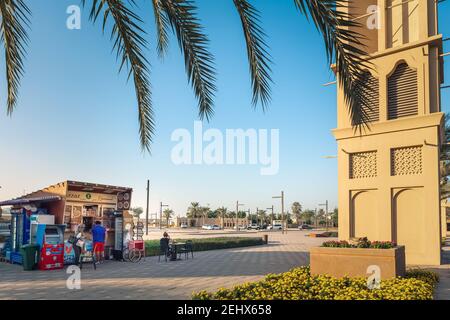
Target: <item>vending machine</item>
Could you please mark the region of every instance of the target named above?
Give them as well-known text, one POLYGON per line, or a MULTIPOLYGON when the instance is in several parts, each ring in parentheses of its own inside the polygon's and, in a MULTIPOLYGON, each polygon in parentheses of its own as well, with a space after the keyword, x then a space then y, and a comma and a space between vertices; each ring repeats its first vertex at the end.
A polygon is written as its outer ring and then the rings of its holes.
POLYGON ((21 208, 22 209, 15 209, 11 210, 11 233, 10 237, 11 245, 11 250, 9 254, 11 263, 22 264, 23 260, 22 254, 20 252, 21 247, 29 243, 30 231, 30 218, 32 211, 21 208))
POLYGON ((32 214, 30 217, 30 243, 33 244, 37 244, 37 239, 36 239, 38 227, 40 225, 51 225, 55 224, 55 218, 53 215, 47 214, 32 214))
POLYGON ((66 225, 44 224, 37 224, 36 227, 35 243, 40 246, 40 256, 38 264, 40 270, 47 270, 62 269, 64 266, 64 232, 66 225))

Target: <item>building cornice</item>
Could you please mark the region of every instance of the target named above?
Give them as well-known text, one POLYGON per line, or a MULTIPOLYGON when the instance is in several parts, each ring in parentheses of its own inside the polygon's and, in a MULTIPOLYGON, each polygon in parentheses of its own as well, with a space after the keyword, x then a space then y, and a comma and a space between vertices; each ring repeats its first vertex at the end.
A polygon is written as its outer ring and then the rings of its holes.
POLYGON ((438 127, 443 124, 444 114, 445 113, 439 112, 426 115, 410 117, 380 122, 372 123, 368 129, 362 129, 363 131, 360 135, 359 131, 352 127, 347 128, 333 129, 332 132, 336 140, 359 138, 363 136, 368 136, 384 134, 394 132, 406 131, 432 127, 438 127))

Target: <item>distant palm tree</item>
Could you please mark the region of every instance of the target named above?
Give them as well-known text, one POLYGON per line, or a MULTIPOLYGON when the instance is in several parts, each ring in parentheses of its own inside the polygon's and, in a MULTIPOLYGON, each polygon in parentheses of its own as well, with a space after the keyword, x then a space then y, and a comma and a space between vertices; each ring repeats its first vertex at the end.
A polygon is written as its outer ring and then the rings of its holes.
POLYGON ((172 217, 174 213, 174 211, 168 208, 166 208, 163 212, 163 216, 166 220, 166 226, 168 227, 169 225, 169 221, 172 217))
POLYGON ((298 202, 294 202, 291 207, 292 213, 296 219, 297 221, 297 223, 301 220, 302 208, 301 204, 298 202))
POLYGON ((200 214, 202 218, 202 225, 206 224, 205 223, 206 216, 207 218, 208 216, 208 212, 209 214, 210 208, 208 207, 201 207, 200 210, 200 214))
POLYGON ((266 210, 258 210, 257 215, 257 219, 259 219, 260 223, 260 225, 264 224, 266 221, 266 210))
POLYGON ((198 202, 192 202, 190 206, 188 207, 187 212, 187 218, 192 219, 198 218, 200 210, 200 206, 198 202))
POLYGON ((222 224, 221 226, 223 230, 224 227, 224 220, 227 215, 227 208, 223 207, 221 207, 216 210, 217 211, 219 216, 221 219, 221 224, 222 224))
MULTIPOLYGON (((372 67, 365 59, 366 54, 361 47, 362 36, 348 27, 363 27, 341 9, 356 0, 293 0, 299 12, 313 21, 316 27, 322 34, 329 64, 335 63, 339 82, 343 89, 353 124, 358 127, 368 123, 368 118, 365 110, 370 110, 370 104, 365 95, 358 94, 371 90, 365 80, 365 70, 372 67)), ((151 96, 152 95, 149 71, 149 62, 145 56, 145 52, 148 48, 147 33, 144 29, 144 22, 136 12, 137 2, 133 0, 82 0, 83 7, 89 6, 90 18, 95 23, 100 17, 104 33, 109 27, 114 49, 120 62, 119 71, 128 68, 128 77, 134 81, 138 110, 140 141, 142 149, 149 151, 155 129, 155 120, 151 96)), ((174 33, 184 57, 185 67, 189 82, 192 86, 198 102, 199 117, 209 120, 214 112, 214 98, 216 90, 216 73, 213 56, 209 50, 209 41, 197 16, 197 8, 194 0, 151 0, 157 37, 157 54, 162 59, 168 51, 170 32, 174 33)), ((11 115, 17 104, 20 82, 23 75, 31 13, 26 0, 0 0, 0 39, 5 49, 7 92, 7 113, 11 115)), ((253 96, 252 102, 254 106, 260 102, 264 110, 271 100, 271 59, 266 41, 266 36, 261 24, 260 12, 247 0, 232 0, 241 22, 249 64, 253 96)))
POLYGON ((143 213, 143 208, 141 207, 135 207, 137 208, 132 208, 132 210, 134 217, 138 218, 139 219, 141 214, 143 213))

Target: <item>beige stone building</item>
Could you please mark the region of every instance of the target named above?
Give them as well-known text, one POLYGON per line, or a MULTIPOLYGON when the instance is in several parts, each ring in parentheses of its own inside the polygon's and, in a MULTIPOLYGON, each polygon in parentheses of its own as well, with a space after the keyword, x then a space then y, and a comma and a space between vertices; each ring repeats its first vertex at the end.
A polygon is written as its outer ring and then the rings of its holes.
POLYGON ((367 111, 371 121, 370 128, 361 133, 355 132, 350 120, 342 89, 338 86, 338 111, 337 128, 333 130, 338 146, 339 212, 339 238, 344 239, 355 237, 367 237, 371 240, 390 240, 406 246, 406 260, 408 264, 437 265, 441 263, 441 219, 439 189, 439 147, 442 140, 443 114, 440 107, 440 86, 443 82, 442 38, 438 31, 436 0, 357 0, 349 12, 354 17, 364 17, 359 19, 364 27, 358 31, 367 37, 368 57, 374 69, 368 78, 373 90, 370 97, 372 108, 367 111), (379 28, 371 28, 366 22, 369 6, 378 6, 379 28))
POLYGON ((185 224, 189 227, 201 227, 204 225, 217 225, 225 229, 232 228, 236 227, 236 221, 239 227, 247 227, 250 223, 247 218, 240 218, 236 220, 235 218, 220 218, 222 217, 214 218, 199 218, 191 219, 184 217, 176 217, 175 227, 179 227, 183 224, 185 224))

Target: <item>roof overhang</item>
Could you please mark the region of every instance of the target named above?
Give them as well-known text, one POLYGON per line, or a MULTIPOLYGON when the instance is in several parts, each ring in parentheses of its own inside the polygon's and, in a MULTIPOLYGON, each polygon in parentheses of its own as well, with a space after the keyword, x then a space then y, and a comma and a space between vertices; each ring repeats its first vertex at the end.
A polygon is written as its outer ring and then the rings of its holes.
POLYGON ((107 185, 90 183, 74 181, 67 181, 67 186, 69 191, 91 192, 98 193, 115 194, 123 192, 132 192, 132 188, 123 187, 107 185))
POLYGON ((60 196, 52 195, 54 196, 44 196, 38 197, 22 198, 14 199, 1 202, 0 203, 0 207, 3 206, 9 206, 24 205, 38 202, 42 203, 49 202, 58 201, 62 199, 60 196))

